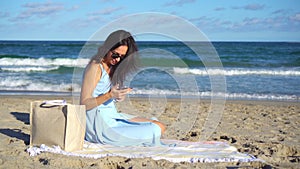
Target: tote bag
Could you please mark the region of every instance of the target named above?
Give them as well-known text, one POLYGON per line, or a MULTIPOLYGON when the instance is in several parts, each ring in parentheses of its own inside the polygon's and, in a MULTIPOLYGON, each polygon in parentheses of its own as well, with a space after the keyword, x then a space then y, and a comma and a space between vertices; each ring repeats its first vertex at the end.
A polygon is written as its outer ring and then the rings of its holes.
POLYGON ((77 105, 69 104, 62 100, 51 100, 49 101, 37 101, 31 102, 30 121, 31 130, 30 141, 30 146, 35 146, 39 145, 44 144, 48 146, 61 146, 59 147, 66 151, 71 151, 82 150, 83 146, 86 124, 86 110, 84 105, 77 105))

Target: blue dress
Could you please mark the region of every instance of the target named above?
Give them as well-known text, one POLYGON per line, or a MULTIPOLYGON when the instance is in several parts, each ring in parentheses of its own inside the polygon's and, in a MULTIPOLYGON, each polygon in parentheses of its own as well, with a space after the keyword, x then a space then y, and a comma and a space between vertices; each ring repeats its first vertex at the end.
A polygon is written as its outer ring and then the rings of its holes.
MULTIPOLYGON (((85 140, 90 142, 97 143, 108 144, 118 146, 153 146, 162 145, 160 141, 161 133, 161 129, 157 124, 149 122, 132 122, 128 119, 135 117, 131 115, 117 112, 113 99, 111 99, 93 109, 87 110, 86 115, 86 129, 85 140)), ((110 78, 106 71, 104 70, 102 65, 100 63, 100 66, 102 73, 101 77, 93 93, 93 98, 108 92, 111 87, 111 83, 110 78)))

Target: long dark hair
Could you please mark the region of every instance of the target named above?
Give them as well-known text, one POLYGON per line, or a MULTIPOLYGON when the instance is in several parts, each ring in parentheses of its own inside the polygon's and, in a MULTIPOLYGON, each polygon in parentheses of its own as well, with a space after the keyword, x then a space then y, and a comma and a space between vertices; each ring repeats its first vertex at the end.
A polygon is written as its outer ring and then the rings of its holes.
POLYGON ((118 84, 122 86, 125 79, 128 74, 133 72, 137 70, 139 62, 138 61, 138 49, 136 43, 134 39, 130 33, 124 30, 118 30, 116 31, 111 33, 104 42, 103 45, 98 48, 98 50, 97 54, 92 57, 90 61, 91 62, 101 63, 101 60, 106 58, 109 51, 112 51, 119 47, 119 46, 126 45, 128 48, 127 52, 123 59, 119 62, 111 67, 109 76, 113 85, 118 84))

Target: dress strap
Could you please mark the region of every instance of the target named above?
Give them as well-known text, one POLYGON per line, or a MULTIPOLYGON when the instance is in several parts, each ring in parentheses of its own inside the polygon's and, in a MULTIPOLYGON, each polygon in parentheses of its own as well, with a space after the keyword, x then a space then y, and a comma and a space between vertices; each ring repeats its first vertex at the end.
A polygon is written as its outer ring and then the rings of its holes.
POLYGON ((100 63, 100 67, 102 72, 102 76, 104 74, 108 74, 108 73, 105 69, 103 65, 100 63))
POLYGON ((101 63, 99 64, 102 72, 103 72, 104 68, 102 64, 101 63))

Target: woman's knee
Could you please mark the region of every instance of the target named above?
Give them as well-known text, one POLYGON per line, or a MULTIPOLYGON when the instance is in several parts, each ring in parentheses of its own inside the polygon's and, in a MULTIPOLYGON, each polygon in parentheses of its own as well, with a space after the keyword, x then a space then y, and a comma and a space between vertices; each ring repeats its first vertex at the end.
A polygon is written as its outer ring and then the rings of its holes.
POLYGON ((161 129, 161 134, 163 134, 165 132, 166 128, 166 126, 162 123, 158 121, 154 120, 153 119, 153 123, 157 124, 161 129))

